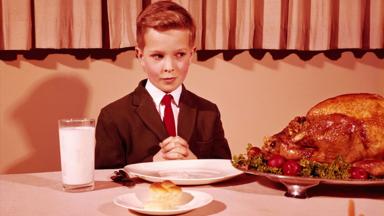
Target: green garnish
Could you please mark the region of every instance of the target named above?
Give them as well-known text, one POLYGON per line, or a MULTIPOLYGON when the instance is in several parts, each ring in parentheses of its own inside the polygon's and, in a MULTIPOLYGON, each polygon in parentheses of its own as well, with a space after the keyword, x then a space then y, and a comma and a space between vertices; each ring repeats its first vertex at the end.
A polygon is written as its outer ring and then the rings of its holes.
MULTIPOLYGON (((338 157, 331 163, 322 163, 305 159, 301 159, 299 162, 301 169, 299 176, 305 177, 309 177, 331 179, 339 179, 346 180, 350 179, 350 175, 349 171, 352 165, 344 161, 342 157, 338 157)), ((254 170, 259 172, 275 174, 283 174, 282 168, 271 167, 267 165, 267 161, 262 153, 254 157, 249 158, 246 154, 240 154, 238 155, 234 155, 232 161, 233 166, 245 170, 254 170)), ((249 143, 247 146, 247 152, 253 146, 249 143)), ((370 176, 371 180, 374 177, 370 176)))
POLYGON ((341 157, 337 157, 333 162, 329 164, 325 163, 320 163, 315 161, 311 161, 306 159, 301 159, 299 163, 302 167, 301 176, 308 177, 317 177, 329 179, 341 179, 345 180, 350 178, 349 170, 351 166, 350 164, 344 161, 341 157))

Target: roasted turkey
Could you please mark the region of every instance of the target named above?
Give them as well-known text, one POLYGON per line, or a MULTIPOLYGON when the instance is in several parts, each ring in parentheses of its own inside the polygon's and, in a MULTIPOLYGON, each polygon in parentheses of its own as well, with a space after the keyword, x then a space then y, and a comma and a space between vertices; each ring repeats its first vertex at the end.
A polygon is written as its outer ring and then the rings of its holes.
POLYGON ((304 158, 324 163, 330 163, 339 157, 353 166, 363 168, 372 175, 377 176, 384 176, 384 98, 376 94, 360 93, 362 94, 346 94, 327 99, 317 104, 309 110, 306 116, 296 117, 280 132, 272 136, 266 138, 262 147, 262 151, 266 154, 278 154, 288 159, 299 159, 304 158))

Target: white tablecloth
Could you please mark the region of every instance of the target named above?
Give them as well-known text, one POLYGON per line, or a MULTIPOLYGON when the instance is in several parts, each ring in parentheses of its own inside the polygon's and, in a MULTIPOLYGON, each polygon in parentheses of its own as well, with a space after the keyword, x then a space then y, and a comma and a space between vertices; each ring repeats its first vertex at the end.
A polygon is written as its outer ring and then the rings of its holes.
MULTIPOLYGON (((246 174, 243 174, 227 181, 210 185, 190 186, 183 186, 184 189, 201 191, 211 194, 215 200, 206 206, 189 212, 183 215, 261 215, 265 216, 272 215, 295 215, 335 215, 350 216, 354 215, 377 216, 384 216, 384 186, 357 187, 347 186, 319 185, 307 191, 311 197, 304 199, 289 198, 284 196, 285 188, 281 185, 265 178, 246 174)), ((136 185, 132 187, 125 187, 113 182, 109 178, 114 170, 96 170, 96 185, 94 191, 77 193, 62 192, 60 172, 35 173, 0 175, 0 216, 53 215, 57 216, 84 215, 114 215, 119 216, 136 215, 136 213, 115 205, 112 200, 117 196, 140 189, 147 189, 150 183, 137 179, 136 185)))

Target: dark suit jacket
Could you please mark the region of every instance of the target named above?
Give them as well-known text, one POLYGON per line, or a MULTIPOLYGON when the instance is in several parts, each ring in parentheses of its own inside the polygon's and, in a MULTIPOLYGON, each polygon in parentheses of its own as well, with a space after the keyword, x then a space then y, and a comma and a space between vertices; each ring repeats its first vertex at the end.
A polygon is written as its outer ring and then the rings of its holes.
MULTIPOLYGON (((133 92, 122 98, 108 105, 101 110, 96 127, 96 141, 95 164, 97 169, 106 168, 120 168, 128 164, 151 161, 154 155, 160 150, 159 143, 168 137, 167 133, 160 116, 150 95, 145 88, 146 80, 142 80, 133 92)), ((192 152, 199 158, 220 158, 231 159, 231 154, 227 141, 225 137, 220 117, 220 113, 216 105, 198 96, 187 90, 183 87, 179 104, 180 109, 178 120, 178 135, 187 141, 192 152)))

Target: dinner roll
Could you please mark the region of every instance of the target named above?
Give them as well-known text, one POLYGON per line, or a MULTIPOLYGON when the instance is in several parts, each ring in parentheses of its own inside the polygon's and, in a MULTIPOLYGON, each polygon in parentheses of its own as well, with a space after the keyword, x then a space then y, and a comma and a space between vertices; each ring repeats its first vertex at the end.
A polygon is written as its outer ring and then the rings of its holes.
POLYGON ((151 184, 149 190, 150 195, 149 200, 149 201, 145 203, 144 207, 145 209, 156 210, 165 210, 174 209, 176 205, 180 204, 180 200, 182 195, 182 189, 169 180, 166 180, 162 182, 156 182, 151 184))

